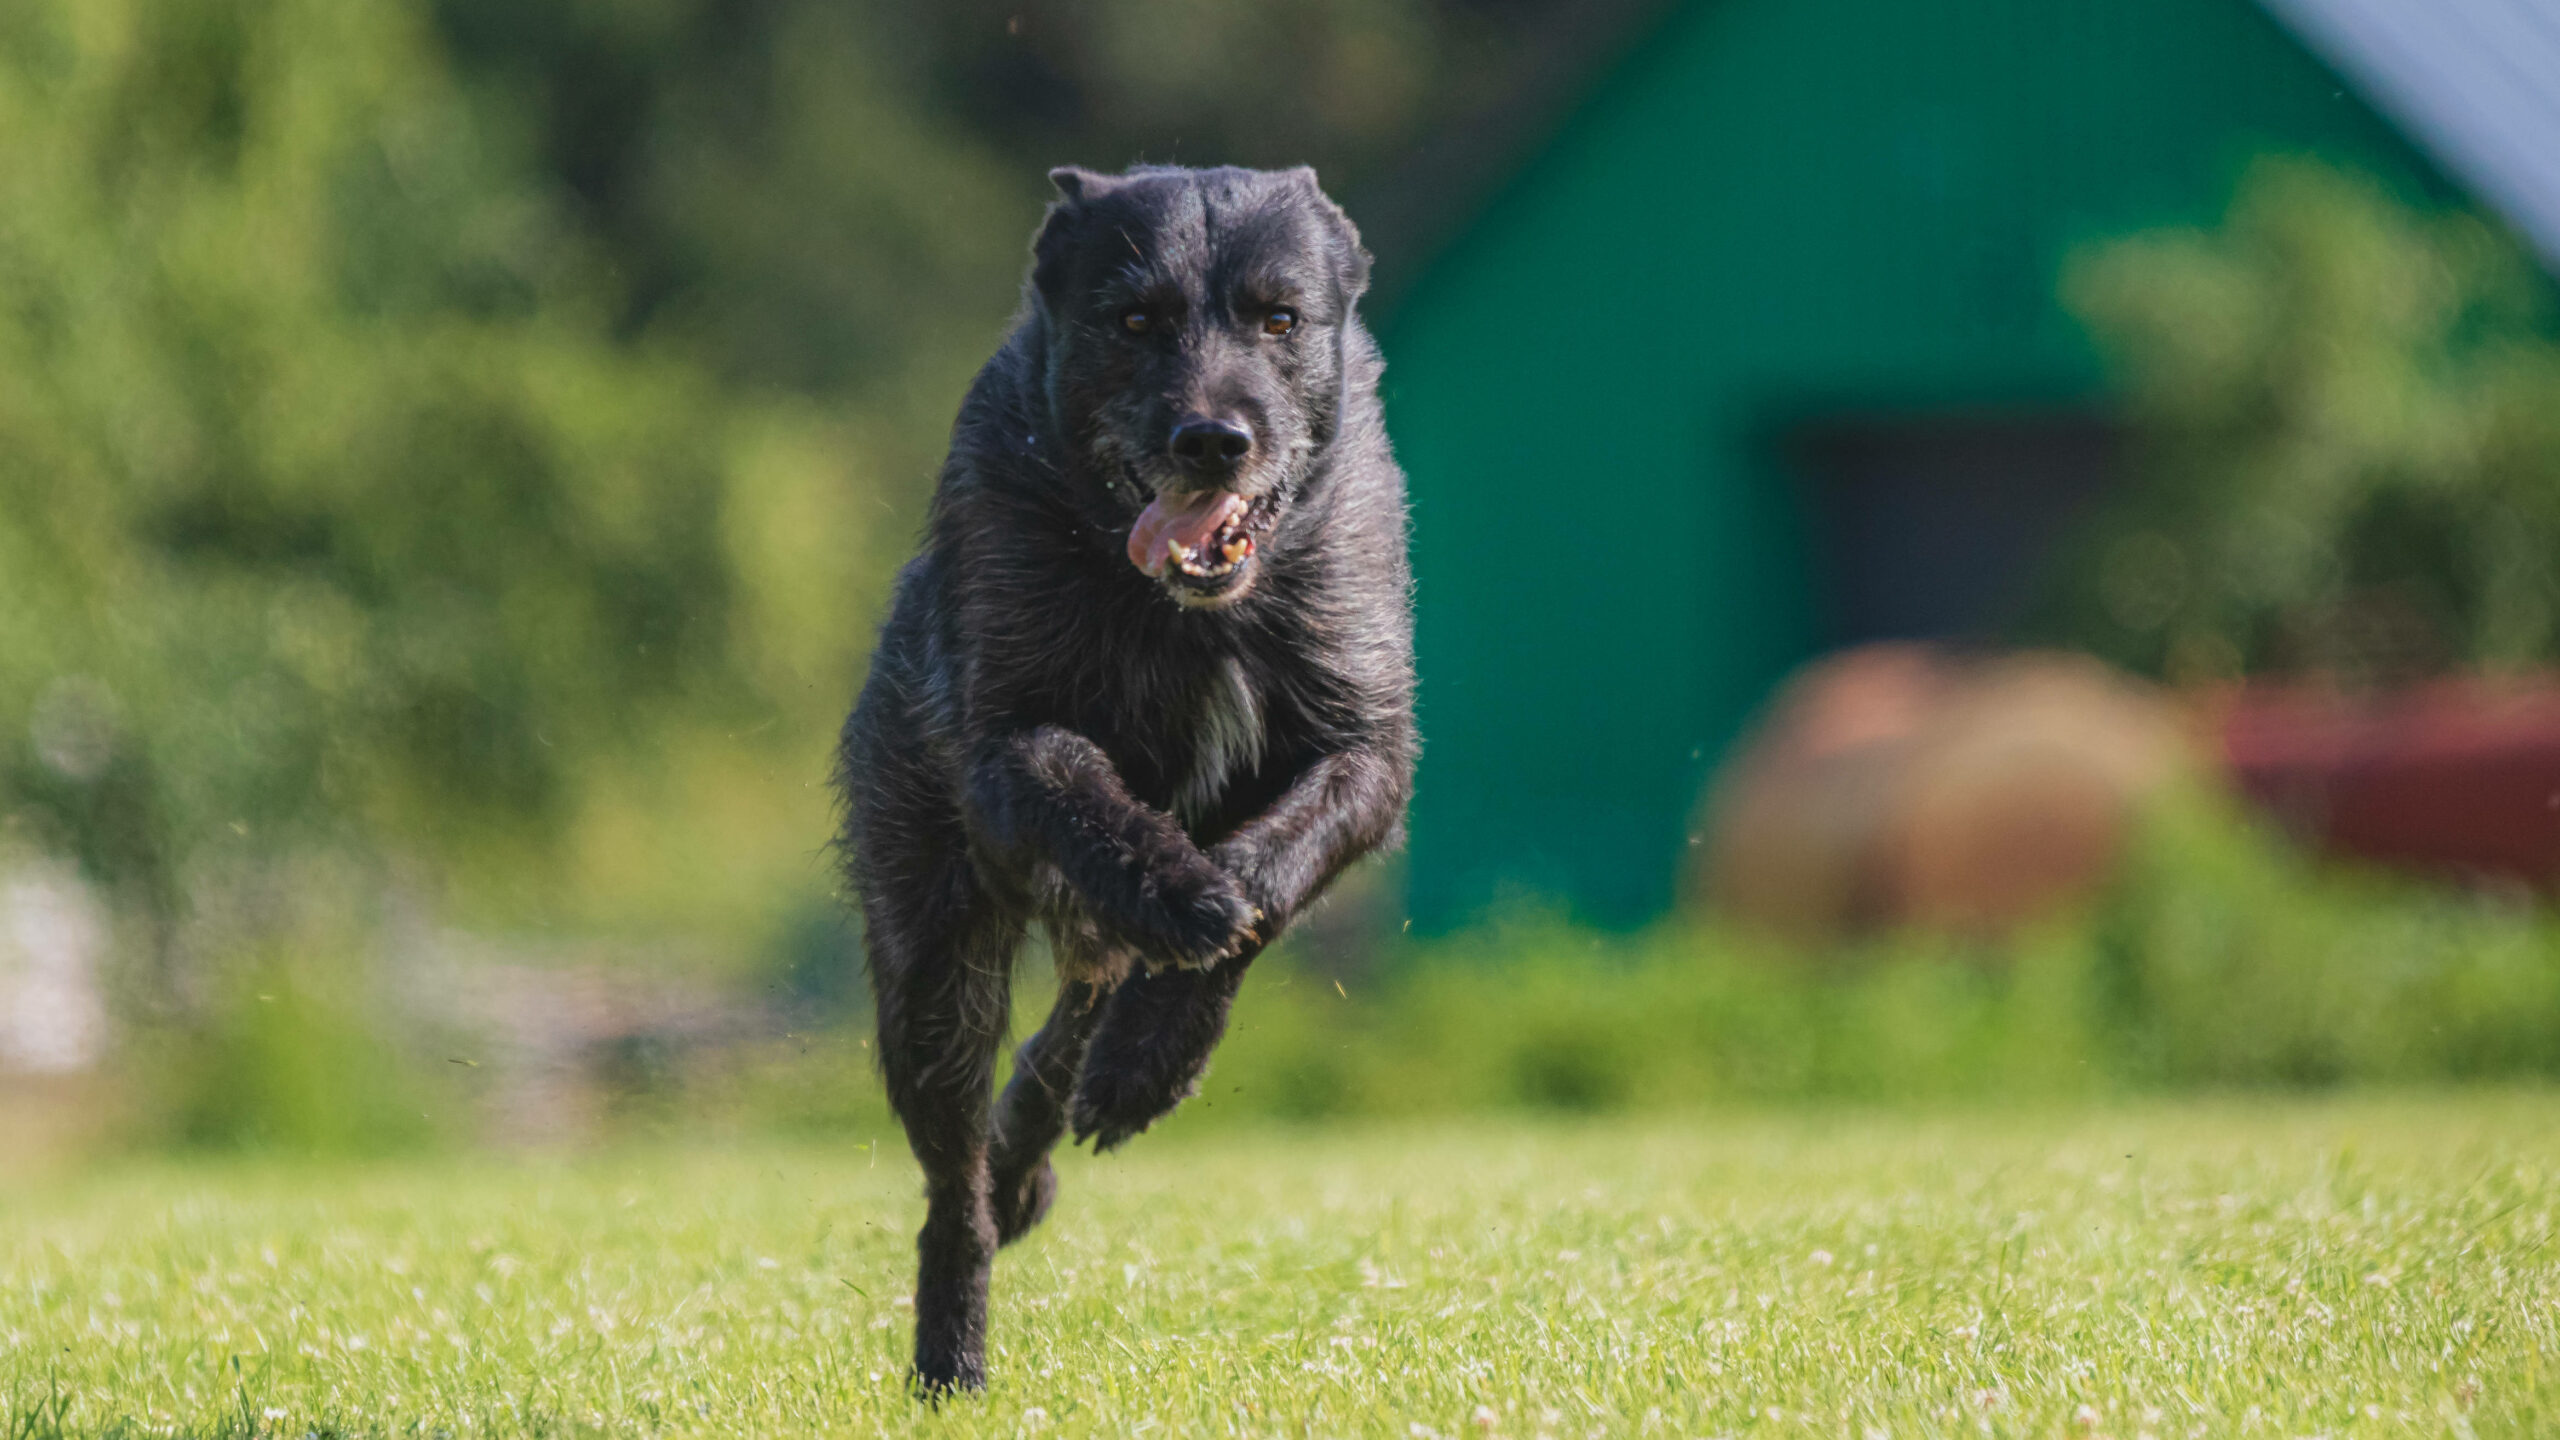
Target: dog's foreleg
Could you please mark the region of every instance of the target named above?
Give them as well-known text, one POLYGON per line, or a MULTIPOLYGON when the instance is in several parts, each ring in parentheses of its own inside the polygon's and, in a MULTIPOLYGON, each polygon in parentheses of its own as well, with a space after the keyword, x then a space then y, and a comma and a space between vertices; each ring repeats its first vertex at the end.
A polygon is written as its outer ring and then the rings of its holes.
POLYGON ((1056 725, 1011 734, 983 749, 970 773, 969 816, 982 841, 997 853, 1035 856, 1056 866, 1109 938, 1155 960, 1182 966, 1207 966, 1233 955, 1250 941, 1254 911, 1237 879, 1206 858, 1172 817, 1132 797, 1103 750, 1088 738, 1056 725))
POLYGON ((1193 1093, 1223 1032, 1245 969, 1259 951, 1350 862, 1390 841, 1398 832, 1407 794, 1403 769, 1370 752, 1353 751, 1324 757, 1305 770, 1274 805, 1208 852, 1212 861, 1235 876, 1264 916, 1246 949, 1209 971, 1174 971, 1132 977, 1111 996, 1078 1083, 1073 1112, 1076 1137, 1105 1152, 1142 1131, 1193 1093))
POLYGON ((1264 918, 1255 929, 1264 940, 1274 937, 1345 868, 1362 856, 1390 845, 1400 833, 1409 791, 1406 768, 1370 750, 1353 750, 1321 757, 1300 774, 1272 806, 1207 851, 1211 862, 1236 879, 1264 918))
POLYGON ((1109 998, 1075 1088, 1072 1115, 1077 1141, 1092 1140, 1097 1153, 1107 1152, 1147 1128, 1195 1092, 1213 1049, 1223 1034, 1231 1005, 1251 956, 1249 952, 1209 970, 1171 970, 1131 975, 1109 998))

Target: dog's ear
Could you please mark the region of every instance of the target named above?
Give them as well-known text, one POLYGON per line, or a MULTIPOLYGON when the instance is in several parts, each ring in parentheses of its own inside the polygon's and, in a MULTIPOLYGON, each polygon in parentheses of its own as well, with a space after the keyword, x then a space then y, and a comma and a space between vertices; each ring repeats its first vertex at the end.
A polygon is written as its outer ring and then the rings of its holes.
POLYGON ((1088 202, 1106 193, 1118 183, 1117 178, 1075 166, 1059 166, 1047 172, 1058 196, 1049 206, 1042 225, 1033 242, 1032 284, 1044 303, 1054 303, 1065 280, 1066 258, 1088 202))
POLYGON ((1113 178, 1078 166, 1066 165, 1053 168, 1048 173, 1048 178, 1056 189, 1061 200, 1068 202, 1080 201, 1109 187, 1113 178))
POLYGON ((1304 188, 1336 237, 1336 273, 1346 307, 1368 289, 1373 257, 1362 246, 1357 229, 1344 210, 1324 192, 1313 167, 1299 166, 1283 172, 1290 181, 1304 188))

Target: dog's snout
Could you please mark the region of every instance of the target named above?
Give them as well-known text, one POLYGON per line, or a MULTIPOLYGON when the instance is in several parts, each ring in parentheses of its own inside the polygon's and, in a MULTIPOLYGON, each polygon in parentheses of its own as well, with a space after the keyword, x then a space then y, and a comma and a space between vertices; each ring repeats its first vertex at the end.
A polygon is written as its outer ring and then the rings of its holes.
POLYGON ((1254 447, 1254 438, 1250 428, 1235 419, 1192 416, 1178 423, 1171 433, 1170 448, 1173 456, 1187 467, 1205 470, 1231 469, 1242 462, 1254 447))

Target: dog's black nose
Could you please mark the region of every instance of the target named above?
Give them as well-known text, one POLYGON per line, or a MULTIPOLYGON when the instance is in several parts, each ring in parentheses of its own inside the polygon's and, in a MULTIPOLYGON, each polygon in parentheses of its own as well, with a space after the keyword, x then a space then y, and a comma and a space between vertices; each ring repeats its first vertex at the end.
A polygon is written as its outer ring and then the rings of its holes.
POLYGON ((1252 451, 1254 442, 1251 430, 1241 423, 1231 420, 1194 417, 1181 421, 1172 431, 1170 446, 1173 455, 1186 466, 1195 469, 1232 469, 1252 451))

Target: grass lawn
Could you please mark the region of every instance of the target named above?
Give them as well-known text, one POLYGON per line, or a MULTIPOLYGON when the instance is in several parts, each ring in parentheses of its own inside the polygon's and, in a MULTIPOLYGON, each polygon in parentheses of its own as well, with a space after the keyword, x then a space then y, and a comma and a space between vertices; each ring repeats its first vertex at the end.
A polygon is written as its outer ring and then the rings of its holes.
POLYGON ((703 1434, 1705 1436, 2555 1434, 2560 1417, 2560 1095, 2508 1094, 2312 1102, 2228 1101, 2073 1112, 1804 1113, 1277 1132, 1176 1126, 1105 1161, 1073 1156, 1051 1223, 999 1262, 989 1395, 922 1413, 900 1389, 916 1181, 902 1147, 665 1148, 553 1163, 449 1158, 345 1167, 254 1163, 140 1164, 0 1189, 0 1434, 703 1434))

